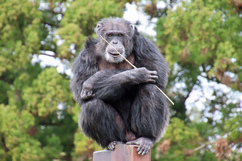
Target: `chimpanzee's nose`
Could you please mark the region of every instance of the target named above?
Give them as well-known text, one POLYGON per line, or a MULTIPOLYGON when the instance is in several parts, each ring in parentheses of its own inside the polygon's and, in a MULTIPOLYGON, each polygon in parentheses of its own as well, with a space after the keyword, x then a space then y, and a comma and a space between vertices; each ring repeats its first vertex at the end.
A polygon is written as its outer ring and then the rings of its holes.
POLYGON ((118 44, 118 42, 119 41, 115 40, 114 39, 113 44, 118 44))

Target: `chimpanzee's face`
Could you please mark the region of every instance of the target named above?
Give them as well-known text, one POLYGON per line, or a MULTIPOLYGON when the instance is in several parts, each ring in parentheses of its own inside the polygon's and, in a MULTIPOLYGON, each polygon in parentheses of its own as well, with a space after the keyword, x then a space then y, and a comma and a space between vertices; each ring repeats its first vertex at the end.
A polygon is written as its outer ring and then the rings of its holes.
POLYGON ((110 21, 112 22, 99 22, 95 30, 98 35, 100 35, 99 34, 107 40, 111 45, 107 44, 104 40, 101 40, 101 42, 99 42, 101 46, 104 50, 104 56, 106 60, 107 61, 111 63, 119 63, 123 61, 123 57, 127 58, 131 53, 133 48, 133 42, 132 38, 133 34, 133 26, 130 24, 125 23, 127 22, 114 21, 110 21))

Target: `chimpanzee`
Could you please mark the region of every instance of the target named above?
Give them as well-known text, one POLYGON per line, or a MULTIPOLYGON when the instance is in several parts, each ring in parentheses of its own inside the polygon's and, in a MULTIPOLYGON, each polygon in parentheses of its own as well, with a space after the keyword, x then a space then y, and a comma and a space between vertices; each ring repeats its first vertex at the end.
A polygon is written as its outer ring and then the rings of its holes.
POLYGON ((140 34, 135 26, 128 21, 121 18, 109 18, 99 21, 96 27, 95 31, 97 35, 97 39, 89 38, 86 40, 85 47, 75 59, 73 65, 73 75, 70 87, 76 100, 82 108, 79 118, 79 124, 84 134, 91 138, 103 147, 114 150, 116 143, 136 144, 139 145, 137 150, 139 154, 143 155, 147 154, 150 149, 158 139, 162 136, 169 121, 169 110, 166 102, 166 98, 159 92, 154 83, 163 90, 166 87, 168 74, 168 66, 163 56, 159 53, 158 49, 154 43, 140 34), (132 66, 126 62, 122 56, 123 56, 138 68, 132 68, 132 66), (101 38, 100 35, 110 43, 110 45, 101 38), (117 51, 122 55, 120 56, 117 51))

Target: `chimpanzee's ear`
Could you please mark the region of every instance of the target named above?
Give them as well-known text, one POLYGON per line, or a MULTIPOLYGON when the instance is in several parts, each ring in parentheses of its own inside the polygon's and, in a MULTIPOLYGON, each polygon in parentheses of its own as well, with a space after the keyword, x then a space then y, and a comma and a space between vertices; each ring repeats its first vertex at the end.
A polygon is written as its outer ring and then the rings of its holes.
POLYGON ((134 35, 135 37, 139 35, 140 35, 140 34, 136 26, 135 25, 133 31, 134 29, 134 35))
POLYGON ((96 33, 97 35, 98 33, 101 29, 103 26, 101 23, 98 23, 94 30, 96 33))
POLYGON ((135 28, 136 27, 132 24, 130 24, 130 27, 133 31, 135 28))

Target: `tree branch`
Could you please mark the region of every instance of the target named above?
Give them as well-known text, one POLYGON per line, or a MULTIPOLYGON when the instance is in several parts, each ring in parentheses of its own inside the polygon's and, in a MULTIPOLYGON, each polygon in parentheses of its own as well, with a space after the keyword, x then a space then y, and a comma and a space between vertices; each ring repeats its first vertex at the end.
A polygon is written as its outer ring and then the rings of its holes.
POLYGON ((40 51, 40 55, 46 55, 44 56, 54 57, 55 59, 56 55, 56 52, 54 55, 46 54, 45 51, 40 51))

